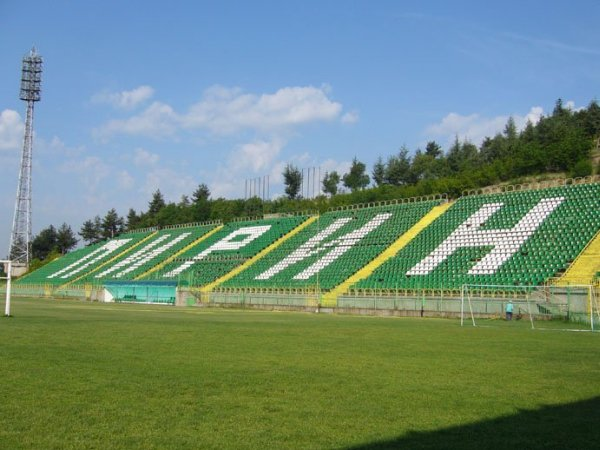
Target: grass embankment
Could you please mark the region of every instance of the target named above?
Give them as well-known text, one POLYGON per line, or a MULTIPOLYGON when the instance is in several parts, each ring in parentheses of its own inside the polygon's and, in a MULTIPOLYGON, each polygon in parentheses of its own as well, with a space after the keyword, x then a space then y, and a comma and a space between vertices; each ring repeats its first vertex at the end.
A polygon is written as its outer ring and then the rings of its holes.
POLYGON ((380 318, 159 307, 13 299, 13 318, 0 318, 0 448, 162 448, 443 448, 543 448, 547 446, 586 448, 599 437, 600 393, 600 334, 532 331, 527 322, 497 323, 497 328, 460 328, 457 320, 380 318))

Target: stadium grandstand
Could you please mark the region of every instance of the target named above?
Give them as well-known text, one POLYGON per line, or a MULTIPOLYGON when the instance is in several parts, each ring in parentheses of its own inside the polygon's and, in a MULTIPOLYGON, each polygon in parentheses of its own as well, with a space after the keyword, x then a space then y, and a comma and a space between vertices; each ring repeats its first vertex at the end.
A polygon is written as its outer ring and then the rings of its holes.
POLYGON ((450 200, 444 195, 359 205, 334 209, 319 215, 306 213, 238 220, 224 224, 210 223, 134 231, 70 253, 17 280, 13 287, 15 295, 61 295, 108 301, 136 301, 186 304, 227 303, 250 305, 393 309, 423 312, 425 301, 437 300, 431 311, 456 312, 456 307, 441 306, 441 299, 457 299, 466 285, 485 287, 492 298, 521 295, 554 287, 598 285, 600 270, 600 185, 597 178, 551 181, 527 185, 508 186, 466 193, 456 200, 450 200))

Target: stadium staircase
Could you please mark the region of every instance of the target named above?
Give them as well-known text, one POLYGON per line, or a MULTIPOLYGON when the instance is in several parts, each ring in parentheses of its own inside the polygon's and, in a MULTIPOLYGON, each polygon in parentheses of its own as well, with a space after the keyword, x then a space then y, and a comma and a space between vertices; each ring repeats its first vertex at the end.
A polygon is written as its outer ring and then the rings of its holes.
POLYGON ((258 260, 267 254, 279 247, 284 242, 300 232, 309 225, 318 220, 318 216, 311 216, 307 220, 291 231, 264 249, 241 265, 226 274, 213 282, 201 287, 200 292, 205 293, 212 291, 217 286, 232 278, 253 264, 258 260))
POLYGON ((342 283, 329 292, 324 294, 322 298, 322 306, 335 306, 338 296, 346 292, 350 286, 369 276, 380 266, 387 260, 395 255, 411 241, 416 236, 449 208, 452 203, 446 202, 433 208, 418 222, 405 233, 398 238, 392 245, 383 251, 380 255, 342 283))
POLYGON ((575 260, 562 276, 557 280, 555 284, 563 286, 567 285, 582 284, 591 284, 600 270, 600 232, 599 230, 594 238, 575 260))

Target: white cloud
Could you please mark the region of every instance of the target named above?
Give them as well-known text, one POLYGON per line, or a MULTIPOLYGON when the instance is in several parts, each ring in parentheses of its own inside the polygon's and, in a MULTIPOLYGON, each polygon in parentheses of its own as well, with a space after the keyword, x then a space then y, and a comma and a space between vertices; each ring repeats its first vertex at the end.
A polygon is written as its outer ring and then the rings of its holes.
POLYGON ((326 171, 330 173, 335 171, 341 176, 348 172, 351 166, 351 161, 338 161, 331 159, 327 159, 320 164, 321 172, 321 177, 323 177, 326 171))
POLYGON ((142 148, 138 148, 134 150, 134 155, 133 160, 134 164, 138 167, 147 166, 153 166, 158 163, 160 158, 158 154, 150 152, 142 148))
POLYGON ((131 176, 127 170, 122 170, 117 176, 117 184, 119 188, 119 189, 126 190, 130 190, 135 185, 135 181, 133 177, 131 176))
POLYGON ((24 124, 19 113, 13 110, 7 109, 0 112, 0 150, 13 150, 18 149, 22 146, 24 131, 24 124))
POLYGON ((349 111, 344 114, 341 118, 341 122, 345 124, 352 124, 358 122, 359 118, 359 115, 357 111, 349 111))
MULTIPOLYGON (((468 140, 473 143, 479 145, 485 137, 492 137, 497 133, 502 132, 510 116, 504 115, 488 118, 476 113, 468 115, 462 115, 453 112, 447 115, 438 123, 428 126, 424 133, 429 137, 441 138, 448 144, 452 142, 457 135, 460 140, 468 140)), ((516 114, 512 116, 519 131, 524 128, 528 121, 535 124, 539 121, 543 114, 543 108, 539 106, 533 106, 527 114, 523 115, 516 114)))
POLYGON ((123 120, 112 120, 101 127, 94 130, 94 136, 101 139, 106 139, 116 134, 142 135, 157 138, 173 135, 177 130, 179 119, 174 110, 168 105, 158 102, 154 102, 140 114, 123 120))
POLYGON ((585 106, 577 107, 576 106, 574 101, 570 100, 566 102, 565 101, 564 107, 574 112, 582 111, 583 110, 587 108, 585 106))
POLYGON ((116 108, 121 109, 129 110, 134 108, 138 105, 151 98, 154 94, 154 89, 146 84, 129 91, 113 92, 104 91, 100 93, 96 94, 92 97, 92 102, 97 103, 103 103, 108 104, 116 108))
POLYGON ((147 198, 151 198, 152 195, 158 188, 167 202, 172 201, 178 201, 182 194, 189 194, 197 187, 198 183, 193 177, 184 174, 180 171, 164 167, 157 167, 146 174, 146 178, 142 187, 141 191, 147 198))
POLYGON ((85 150, 85 146, 71 147, 67 146, 67 144, 58 137, 54 136, 48 144, 44 139, 38 138, 34 144, 36 151, 47 153, 53 156, 67 157, 70 158, 76 157, 82 154, 85 150))
POLYGON ((249 169, 256 173, 267 170, 280 153, 284 145, 283 141, 277 139, 270 141, 261 140, 241 145, 238 149, 230 154, 229 159, 230 163, 229 165, 230 169, 237 173, 249 169))
POLYGON ((70 160, 66 162, 61 166, 60 170, 65 173, 72 173, 79 177, 84 183, 88 192, 93 193, 97 192, 102 183, 105 179, 109 178, 112 172, 111 168, 101 159, 95 156, 89 156, 80 160, 70 160))
MULTIPOLYGON (((139 114, 123 120, 113 120, 95 130, 95 135, 103 139, 116 134, 142 135, 155 138, 173 135, 177 130, 206 130, 218 135, 229 135, 245 130, 252 130, 272 135, 279 134, 299 125, 315 122, 332 121, 340 117, 342 105, 328 98, 328 87, 315 88, 311 86, 282 88, 271 94, 255 94, 243 93, 241 89, 215 86, 206 90, 201 101, 191 106, 187 113, 177 113, 167 104, 155 102, 139 114)), ((356 113, 348 113, 345 117, 345 122, 357 120, 356 113)))
POLYGON ((325 88, 305 87, 288 87, 282 88, 272 94, 244 94, 239 88, 229 89, 217 86, 206 90, 202 100, 191 107, 189 111, 182 119, 185 126, 192 128, 205 128, 217 134, 229 134, 244 129, 250 129, 273 132, 297 125, 317 121, 331 121, 338 117, 342 109, 342 105, 329 99, 325 88))

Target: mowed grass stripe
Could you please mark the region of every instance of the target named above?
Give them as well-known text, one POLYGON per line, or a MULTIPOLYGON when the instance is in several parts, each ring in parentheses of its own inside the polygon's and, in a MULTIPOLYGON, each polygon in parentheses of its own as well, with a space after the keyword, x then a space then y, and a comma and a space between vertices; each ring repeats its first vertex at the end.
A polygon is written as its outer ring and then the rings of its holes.
MULTIPOLYGON (((93 304, 76 302, 13 299, 13 318, 0 319, 0 378, 5 382, 0 394, 0 448, 344 448, 428 433, 518 415, 521 411, 600 397, 600 385, 595 382, 600 374, 600 335, 589 333, 559 333, 531 331, 526 322, 496 322, 489 328, 459 328, 457 320, 401 318, 382 318, 184 308, 93 304)), ((497 437, 501 443, 517 441, 529 449, 537 429, 548 434, 547 423, 529 423, 527 433, 497 437)), ((464 440, 464 448, 475 448, 482 443, 473 438, 464 440)), ((585 436, 570 441, 578 445, 585 436)))

